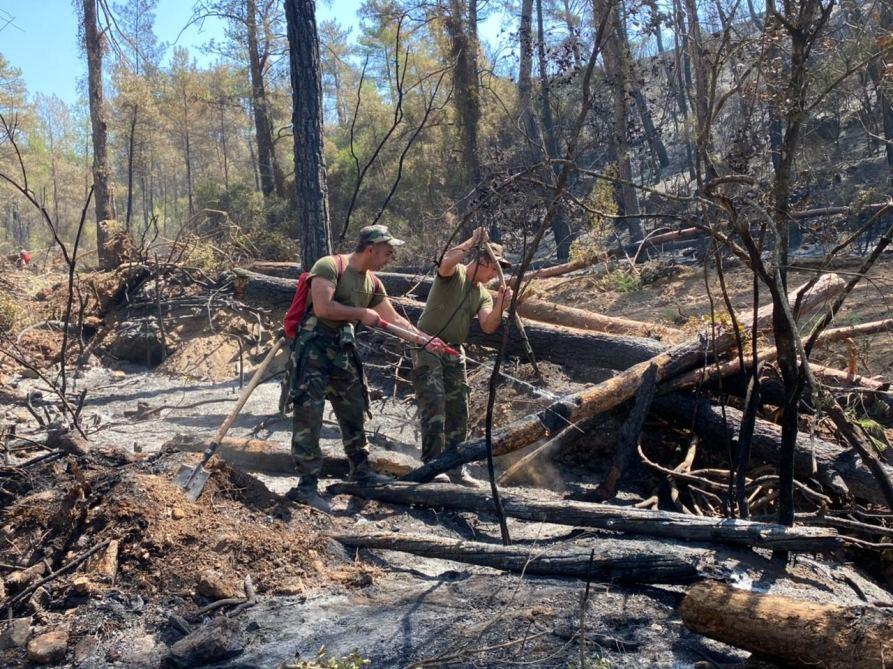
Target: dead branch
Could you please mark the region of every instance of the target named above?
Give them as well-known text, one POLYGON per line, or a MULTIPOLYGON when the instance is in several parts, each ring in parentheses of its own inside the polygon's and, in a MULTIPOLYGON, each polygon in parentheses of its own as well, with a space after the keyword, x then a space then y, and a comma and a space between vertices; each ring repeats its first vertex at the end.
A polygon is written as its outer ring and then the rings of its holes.
MULTIPOLYGON (((838 546, 834 533, 817 533, 810 529, 785 527, 780 525, 708 517, 698 518, 678 513, 646 510, 633 507, 591 503, 555 498, 531 497, 503 490, 501 496, 505 513, 510 517, 536 522, 546 522, 577 527, 587 527, 632 534, 679 539, 685 541, 719 542, 770 548, 787 547, 791 550, 820 551, 831 550, 838 546)), ((405 505, 420 505, 483 513, 493 513, 492 499, 484 492, 444 483, 413 484, 394 482, 383 486, 365 487, 350 483, 341 483, 330 486, 329 491, 336 494, 346 493, 369 499, 405 505)))
POLYGON ((370 534, 333 534, 332 538, 350 547, 395 550, 423 556, 491 567, 511 572, 585 579, 588 571, 593 581, 606 581, 630 583, 690 583, 702 577, 697 564, 707 556, 707 551, 691 549, 684 552, 677 550, 661 554, 655 550, 643 550, 615 540, 600 538, 598 546, 599 557, 593 561, 590 571, 590 547, 551 548, 533 552, 527 547, 503 546, 471 541, 461 541, 429 536, 382 532, 370 534))

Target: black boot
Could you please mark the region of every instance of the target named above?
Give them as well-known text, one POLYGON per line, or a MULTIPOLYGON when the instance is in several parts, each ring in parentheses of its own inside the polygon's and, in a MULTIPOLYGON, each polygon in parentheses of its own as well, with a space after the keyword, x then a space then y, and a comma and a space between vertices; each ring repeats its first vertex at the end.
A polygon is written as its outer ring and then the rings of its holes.
POLYGON ((367 458, 356 464, 351 463, 351 468, 349 480, 364 486, 371 486, 387 484, 393 481, 393 477, 381 474, 375 472, 367 458))
POLYGON ((310 506, 326 513, 331 513, 331 506, 328 500, 321 496, 318 492, 318 477, 315 475, 305 475, 301 477, 298 485, 287 492, 286 496, 290 501, 310 506))

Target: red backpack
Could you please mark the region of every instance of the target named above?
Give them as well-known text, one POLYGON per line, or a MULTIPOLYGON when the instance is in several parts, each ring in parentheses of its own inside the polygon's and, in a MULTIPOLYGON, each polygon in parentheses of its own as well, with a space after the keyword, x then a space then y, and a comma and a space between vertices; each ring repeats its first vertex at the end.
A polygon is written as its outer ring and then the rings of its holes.
MULTIPOLYGON (((297 335, 297 330, 306 313, 310 283, 310 273, 305 271, 299 277, 292 303, 286 313, 283 322, 285 336, 289 339, 294 339, 297 335)), ((345 266, 345 256, 339 254, 335 255, 337 271, 336 288, 344 272, 345 266)), ((379 279, 370 271, 373 279, 375 290, 381 290, 383 287, 379 279)))

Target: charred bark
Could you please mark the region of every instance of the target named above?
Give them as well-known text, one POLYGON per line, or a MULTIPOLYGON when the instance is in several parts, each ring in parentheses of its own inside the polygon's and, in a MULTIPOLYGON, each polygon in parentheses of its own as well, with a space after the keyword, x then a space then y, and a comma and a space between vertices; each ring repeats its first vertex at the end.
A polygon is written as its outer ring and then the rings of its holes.
MULTIPOLYGON (((651 358, 665 349, 665 345, 653 339, 629 336, 613 335, 527 321, 525 328, 530 344, 539 358, 577 370, 608 369, 623 369, 651 358)), ((243 299, 257 300, 278 305, 283 313, 292 300, 295 290, 294 280, 269 277, 240 269, 236 271, 236 295, 243 299)), ((483 333, 477 320, 472 320, 468 343, 497 348, 501 342, 503 325, 493 334, 483 333)), ((401 299, 394 306, 414 323, 421 315, 424 305, 413 300, 401 299)), ((510 328, 506 354, 524 359, 525 354, 524 343, 516 328, 510 328)), ((403 274, 392 283, 389 278, 397 275, 379 275, 389 293, 397 292, 391 289, 397 284, 407 285, 411 277, 403 274)))
MULTIPOLYGON (((582 502, 557 498, 543 500, 541 491, 534 497, 504 491, 500 495, 505 514, 510 517, 535 522, 544 522, 577 527, 586 527, 632 534, 679 539, 686 541, 727 543, 768 548, 783 548, 788 550, 825 552, 840 546, 836 530, 801 527, 792 528, 768 523, 759 523, 640 509, 634 507, 582 502)), ((349 494, 367 499, 403 505, 419 505, 480 513, 493 513, 493 502, 488 493, 456 485, 441 483, 416 484, 394 481, 386 485, 371 487, 348 483, 336 483, 327 490, 334 494, 349 494)))
POLYGON ((706 551, 691 551, 668 550, 663 553, 633 547, 604 538, 598 542, 597 559, 590 559, 591 546, 580 546, 547 551, 525 547, 503 546, 471 541, 460 541, 429 536, 382 532, 373 534, 333 534, 333 538, 349 547, 394 550, 422 556, 490 567, 510 572, 549 576, 568 577, 597 581, 631 583, 690 583, 703 577, 697 563, 706 556, 706 551))
POLYGON ((92 132, 93 160, 92 172, 94 183, 95 210, 97 227, 97 246, 100 265, 105 269, 110 269, 118 265, 120 260, 113 251, 112 244, 116 215, 113 186, 107 151, 107 121, 105 116, 102 71, 103 38, 98 25, 96 0, 83 0, 84 47, 86 52, 88 69, 88 97, 92 132))
POLYGON ((303 267, 311 267, 317 259, 331 253, 332 248, 322 131, 323 119, 320 59, 314 0, 285 0, 285 9, 289 46, 289 57, 292 88, 295 171, 298 227, 297 234, 301 247, 301 259, 303 267))
POLYGON ((259 48, 256 0, 246 0, 246 20, 249 67, 257 147, 258 167, 262 191, 265 197, 275 194, 284 198, 285 194, 282 176, 276 161, 273 137, 273 128, 263 75, 264 63, 267 55, 265 50, 263 57, 259 48))
MULTIPOLYGON (((842 497, 852 496, 876 504, 886 504, 886 500, 873 474, 856 453, 819 438, 801 434, 797 436, 793 450, 793 472, 799 478, 806 480, 815 477, 826 490, 842 497)), ((668 422, 681 428, 692 429, 704 443, 725 443, 726 429, 736 433, 740 431, 742 412, 727 406, 725 420, 719 406, 690 394, 674 393, 654 399, 653 411, 668 422)), ((779 466, 782 462, 780 447, 782 436, 781 427, 758 418, 755 422, 751 445, 751 453, 754 458, 779 466)), ((893 467, 881 464, 887 476, 893 475, 893 467)))
MULTIPOLYGON (((537 50, 538 58, 543 129, 546 142, 546 159, 556 159, 560 156, 557 133, 552 113, 551 90, 551 83, 548 76, 543 21, 542 0, 536 0, 537 14, 537 50)), ((555 205, 556 209, 551 222, 551 230, 556 243, 557 256, 560 261, 565 261, 569 259, 572 240, 571 232, 564 207, 560 202, 555 205)), ((551 169, 556 180, 561 169, 557 163, 551 169)))

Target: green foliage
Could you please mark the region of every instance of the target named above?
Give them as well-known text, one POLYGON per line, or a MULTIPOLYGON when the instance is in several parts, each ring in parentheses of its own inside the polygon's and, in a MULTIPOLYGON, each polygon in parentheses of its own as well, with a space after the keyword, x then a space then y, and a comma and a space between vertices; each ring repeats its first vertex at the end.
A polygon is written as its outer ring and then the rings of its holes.
POLYGON ((575 662, 568 663, 567 669, 610 669, 613 665, 611 660, 596 653, 588 657, 583 665, 575 662))
MULTIPOLYGON (((584 223, 588 229, 586 233, 576 238, 572 244, 570 254, 572 260, 582 259, 593 260, 604 253, 606 242, 610 237, 613 230, 613 217, 620 211, 611 182, 598 178, 585 198, 583 203, 587 209, 584 223)), ((616 165, 607 167, 606 172, 612 175, 616 173, 616 165)), ((629 292, 627 289, 619 292, 629 292)))
POLYGON ((602 279, 601 283, 609 290, 620 293, 625 293, 636 292, 642 288, 642 280, 640 275, 634 272, 623 270, 617 270, 608 274, 602 279))
POLYGON ((229 259, 211 243, 206 240, 195 239, 193 243, 188 246, 188 250, 184 254, 183 259, 187 265, 199 268, 207 272, 212 273, 224 270, 229 263, 229 259))
POLYGON ((880 453, 891 447, 887 437, 884 426, 874 419, 865 416, 855 417, 854 422, 862 428, 866 433, 875 447, 880 453))
MULTIPOLYGON (((272 196, 265 200, 262 194, 244 185, 237 185, 227 190, 215 184, 205 184, 196 190, 197 207, 206 212, 206 218, 199 228, 199 233, 204 237, 209 237, 217 248, 216 255, 260 258, 285 261, 294 260, 297 254, 297 246, 288 236, 287 203, 272 196)), ((209 262, 216 252, 199 243, 194 251, 197 259, 209 262)))
MULTIPOLYGON (((598 179, 589 193, 585 201, 588 208, 602 213, 589 213, 589 224, 593 235, 599 239, 604 239, 610 232, 613 226, 611 217, 619 214, 619 207, 617 202, 613 185, 608 180, 598 179)), ((617 164, 613 164, 604 171, 608 176, 617 176, 617 164)))
POLYGON ((371 663, 370 660, 362 657, 357 649, 355 649, 345 656, 339 657, 329 655, 323 646, 317 654, 315 658, 308 660, 302 660, 297 655, 295 660, 280 665, 278 669, 361 669, 371 663))

